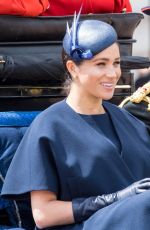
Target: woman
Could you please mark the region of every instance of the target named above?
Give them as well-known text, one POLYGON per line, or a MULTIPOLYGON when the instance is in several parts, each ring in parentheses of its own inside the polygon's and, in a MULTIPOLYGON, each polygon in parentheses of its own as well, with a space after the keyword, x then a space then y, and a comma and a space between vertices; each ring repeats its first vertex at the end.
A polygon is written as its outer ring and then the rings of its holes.
POLYGON ((103 1, 99 0, 71 0, 71 2, 67 0, 49 0, 50 5, 49 8, 41 15, 48 16, 56 16, 73 15, 75 11, 78 12, 82 4, 82 14, 89 14, 94 13, 92 14, 105 13, 117 13, 132 12, 132 8, 129 0, 107 0, 103 1))
POLYGON ((79 16, 75 16, 73 24, 71 29, 67 26, 66 34, 63 40, 63 61, 66 67, 71 82, 69 94, 66 99, 53 105, 37 116, 26 133, 12 161, 5 180, 2 192, 2 197, 17 198, 21 198, 31 195, 31 201, 33 216, 37 227, 41 229, 47 228, 49 229, 78 230, 82 229, 87 230, 95 229, 104 230, 129 229, 144 230, 149 229, 150 213, 150 207, 149 203, 150 195, 150 174, 150 139, 144 124, 127 112, 108 102, 104 102, 104 100, 109 100, 113 95, 115 87, 121 75, 120 66, 120 56, 116 32, 109 24, 96 20, 86 20, 78 23, 79 16))

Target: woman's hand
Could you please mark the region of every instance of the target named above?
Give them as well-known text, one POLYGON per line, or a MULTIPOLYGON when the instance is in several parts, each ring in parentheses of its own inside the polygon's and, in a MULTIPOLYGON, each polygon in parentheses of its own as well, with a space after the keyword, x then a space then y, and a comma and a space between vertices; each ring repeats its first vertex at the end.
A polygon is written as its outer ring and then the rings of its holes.
POLYGON ((130 196, 132 196, 136 194, 139 194, 149 189, 150 189, 150 178, 146 178, 144 179, 143 179, 132 184, 126 188, 118 192, 117 193, 117 200, 120 200, 130 196))
POLYGON ((84 221, 97 211, 102 208, 107 206, 115 202, 137 194, 139 194, 149 189, 150 189, 150 178, 146 178, 132 184, 126 188, 115 193, 92 197, 86 198, 79 198, 73 199, 72 203, 73 209, 74 218, 77 223, 84 221))

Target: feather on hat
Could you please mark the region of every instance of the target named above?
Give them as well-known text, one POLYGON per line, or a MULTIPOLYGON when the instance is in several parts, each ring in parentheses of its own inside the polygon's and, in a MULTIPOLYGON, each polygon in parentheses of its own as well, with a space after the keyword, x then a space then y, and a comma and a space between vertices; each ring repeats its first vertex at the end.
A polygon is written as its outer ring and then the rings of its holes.
POLYGON ((81 11, 81 8, 78 14, 79 15, 74 14, 73 22, 71 28, 69 28, 68 22, 67 25, 66 33, 63 40, 63 47, 65 51, 72 59, 77 61, 87 59, 92 59, 93 56, 107 48, 117 41, 117 34, 115 30, 112 26, 107 23, 103 22, 99 20, 84 20, 79 22, 80 15, 81 11))

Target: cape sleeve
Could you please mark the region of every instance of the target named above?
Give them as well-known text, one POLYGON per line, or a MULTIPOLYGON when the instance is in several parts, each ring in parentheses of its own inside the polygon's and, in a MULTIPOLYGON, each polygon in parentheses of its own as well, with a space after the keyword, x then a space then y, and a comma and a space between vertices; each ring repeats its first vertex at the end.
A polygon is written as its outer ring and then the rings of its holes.
POLYGON ((132 8, 131 4, 129 0, 115 0, 114 3, 114 13, 120 13, 124 12, 125 9, 125 12, 132 12, 132 8))
POLYGON ((58 193, 58 180, 57 171, 51 146, 50 133, 51 131, 47 128, 46 123, 44 126, 38 122, 34 121, 25 134, 12 160, 8 170, 5 178, 4 183, 1 194, 3 198, 19 199, 24 197, 29 196, 29 192, 35 190, 48 190, 53 192, 58 193))

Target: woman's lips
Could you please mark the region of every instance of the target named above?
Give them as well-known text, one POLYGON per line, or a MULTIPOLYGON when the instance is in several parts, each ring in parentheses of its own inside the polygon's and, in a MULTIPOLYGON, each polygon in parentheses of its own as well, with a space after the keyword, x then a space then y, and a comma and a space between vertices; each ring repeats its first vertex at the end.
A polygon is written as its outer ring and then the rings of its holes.
POLYGON ((115 84, 113 83, 101 83, 102 86, 106 88, 110 89, 115 87, 115 84))

